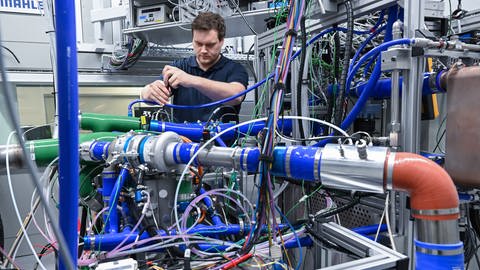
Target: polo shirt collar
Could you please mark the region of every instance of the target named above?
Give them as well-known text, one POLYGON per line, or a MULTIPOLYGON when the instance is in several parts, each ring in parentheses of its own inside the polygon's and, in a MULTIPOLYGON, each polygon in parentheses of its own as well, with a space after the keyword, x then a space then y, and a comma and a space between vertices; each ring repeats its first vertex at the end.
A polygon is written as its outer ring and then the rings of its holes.
MULTIPOLYGON (((220 54, 221 58, 214 64, 215 65, 211 67, 206 71, 211 70, 217 70, 223 68, 227 61, 227 59, 222 55, 224 54, 220 54)), ((188 63, 191 67, 200 68, 196 60, 196 56, 192 56, 188 59, 188 63)))

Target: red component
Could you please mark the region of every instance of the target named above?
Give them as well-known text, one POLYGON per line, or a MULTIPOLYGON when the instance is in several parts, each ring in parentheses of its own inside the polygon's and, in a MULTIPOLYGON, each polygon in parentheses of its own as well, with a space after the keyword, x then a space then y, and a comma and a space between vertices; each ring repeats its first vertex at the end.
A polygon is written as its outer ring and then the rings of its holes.
POLYGON ((253 254, 249 253, 248 253, 244 255, 231 261, 227 263, 220 269, 225 270, 231 269, 235 267, 239 264, 244 262, 253 257, 253 254))

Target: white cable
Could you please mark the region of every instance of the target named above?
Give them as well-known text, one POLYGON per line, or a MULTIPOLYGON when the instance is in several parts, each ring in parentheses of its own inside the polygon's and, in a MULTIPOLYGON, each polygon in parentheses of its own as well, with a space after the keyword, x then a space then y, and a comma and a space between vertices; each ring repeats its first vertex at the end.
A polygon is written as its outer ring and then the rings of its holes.
POLYGON ((15 195, 13 189, 10 171, 9 162, 9 148, 12 137, 16 132, 12 131, 9 135, 7 139, 6 148, 6 153, 7 153, 5 158, 7 175, 8 182, 10 194, 16 215, 22 231, 28 244, 28 245, 33 253, 33 255, 39 266, 44 270, 46 270, 45 266, 43 264, 39 258, 31 242, 27 232, 24 227, 23 224, 19 210, 17 205, 15 195))
MULTIPOLYGON (((237 128, 242 126, 251 124, 262 121, 266 121, 268 119, 265 117, 263 118, 255 119, 251 120, 235 125, 224 130, 216 134, 206 142, 202 145, 200 147, 193 155, 189 161, 186 165, 178 181, 177 186, 175 193, 174 200, 174 206, 178 204, 178 197, 180 189, 181 184, 186 174, 189 170, 189 167, 201 151, 207 147, 211 143, 224 134, 237 128)), ((349 134, 339 127, 335 125, 325 121, 308 117, 298 116, 286 116, 282 119, 296 119, 317 122, 330 127, 340 132, 343 136, 349 137, 349 134)), ((180 234, 182 232, 179 220, 178 212, 177 207, 173 207, 174 209, 175 224, 180 234)))
POLYGON ((385 201, 385 216, 387 227, 388 232, 391 243, 392 249, 395 251, 397 251, 393 237, 389 220, 388 208, 389 202, 389 198, 390 192, 387 192, 387 195, 385 201))

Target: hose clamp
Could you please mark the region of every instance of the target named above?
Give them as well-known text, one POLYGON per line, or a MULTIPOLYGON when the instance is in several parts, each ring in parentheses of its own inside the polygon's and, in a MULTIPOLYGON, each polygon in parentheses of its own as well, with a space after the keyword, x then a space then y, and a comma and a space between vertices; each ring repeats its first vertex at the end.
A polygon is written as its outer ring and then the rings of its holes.
POLYGON ((322 150, 319 147, 315 154, 314 159, 314 177, 317 181, 321 180, 320 173, 320 162, 322 154, 322 150))
POLYGON ((429 249, 422 247, 418 247, 417 245, 416 250, 418 252, 420 252, 424 254, 435 255, 443 256, 456 255, 463 254, 463 248, 461 247, 457 249, 449 250, 445 250, 429 249))
POLYGON ((291 178, 291 170, 290 165, 291 153, 294 149, 294 147, 287 147, 285 158, 285 170, 287 177, 291 178))
POLYGON ((447 215, 458 214, 459 212, 459 208, 457 207, 453 208, 445 209, 420 209, 422 210, 413 209, 411 210, 414 215, 434 216, 441 215, 447 215))

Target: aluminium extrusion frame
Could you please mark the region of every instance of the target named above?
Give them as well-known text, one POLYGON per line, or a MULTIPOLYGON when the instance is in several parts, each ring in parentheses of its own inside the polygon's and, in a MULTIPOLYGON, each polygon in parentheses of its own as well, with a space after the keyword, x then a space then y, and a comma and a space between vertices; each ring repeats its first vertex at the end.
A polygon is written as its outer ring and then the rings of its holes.
POLYGON ((363 258, 327 267, 322 269, 330 270, 353 269, 389 269, 393 268, 400 269, 408 269, 409 258, 401 253, 392 250, 382 245, 356 233, 333 222, 320 224, 319 235, 324 237, 327 240, 333 242, 346 249, 363 258))
MULTIPOLYGON (((315 18, 306 21, 306 31, 309 33, 317 33, 330 27, 335 24, 340 24, 347 21, 346 9, 344 5, 340 4, 338 6, 338 12, 325 14, 315 14, 311 17, 315 18)), ((352 1, 352 5, 354 10, 354 17, 360 17, 368 14, 372 12, 384 9, 400 2, 399 0, 359 0, 357 1, 352 1)), ((274 42, 279 43, 283 41, 282 37, 284 36, 286 31, 285 24, 281 25, 262 33, 258 33, 258 41, 255 49, 256 55, 259 50, 272 46, 274 42)))

